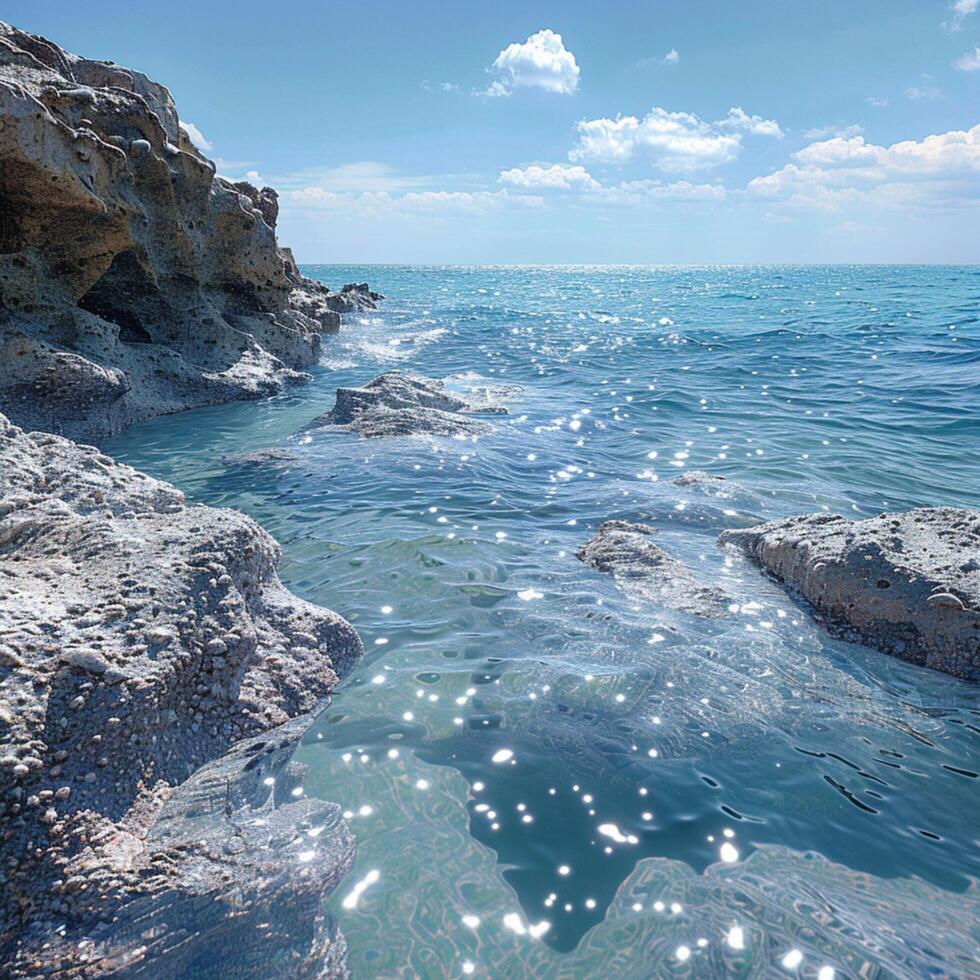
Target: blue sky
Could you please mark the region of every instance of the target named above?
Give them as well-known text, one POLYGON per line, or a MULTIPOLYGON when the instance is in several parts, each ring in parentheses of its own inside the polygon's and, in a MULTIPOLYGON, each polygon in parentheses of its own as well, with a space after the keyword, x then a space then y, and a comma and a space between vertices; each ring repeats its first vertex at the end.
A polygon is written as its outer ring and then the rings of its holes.
POLYGON ((197 128, 222 174, 267 182, 282 193, 280 237, 305 262, 673 262, 980 261, 980 0, 781 0, 646 0, 642 2, 338 2, 236 3, 173 0, 164 4, 119 4, 117 0, 6 0, 0 17, 81 53, 141 69, 171 87, 182 119, 197 128))

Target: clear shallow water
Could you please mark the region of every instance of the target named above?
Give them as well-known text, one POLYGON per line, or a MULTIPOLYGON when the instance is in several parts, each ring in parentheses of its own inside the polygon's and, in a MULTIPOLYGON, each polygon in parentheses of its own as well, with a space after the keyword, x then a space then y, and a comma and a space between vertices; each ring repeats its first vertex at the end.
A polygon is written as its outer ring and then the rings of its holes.
POLYGON ((329 284, 367 280, 390 299, 328 341, 314 384, 273 400, 184 413, 133 429, 104 447, 117 457, 180 485, 194 501, 238 507, 256 517, 283 544, 282 578, 296 593, 345 614, 360 629, 369 653, 305 739, 306 793, 343 802, 359 840, 358 867, 331 904, 349 941, 354 975, 493 976, 816 975, 830 965, 842 975, 963 975, 977 971, 978 712, 975 687, 830 637, 783 591, 713 542, 722 529, 824 508, 858 516, 928 504, 980 505, 980 268, 510 268, 309 267, 329 284), (396 367, 448 378, 462 390, 487 384, 521 385, 494 434, 477 440, 365 440, 304 425, 332 405, 334 390, 396 367), (601 521, 615 516, 654 524, 663 547, 729 592, 739 611, 714 622, 636 602, 573 557, 601 521), (706 469, 734 481, 723 497, 671 483, 684 469, 706 469), (225 457, 268 445, 295 450, 297 463, 246 467, 225 457))

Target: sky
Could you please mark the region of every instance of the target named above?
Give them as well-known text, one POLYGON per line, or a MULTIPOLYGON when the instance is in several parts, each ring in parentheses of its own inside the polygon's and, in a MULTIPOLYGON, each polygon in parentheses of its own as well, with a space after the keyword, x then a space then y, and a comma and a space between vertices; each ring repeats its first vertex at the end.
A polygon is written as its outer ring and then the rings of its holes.
POLYGON ((0 18, 85 55, 140 69, 171 88, 183 124, 226 176, 274 186, 280 193, 279 237, 303 263, 516 263, 980 262, 980 0, 664 0, 437 2, 433 0, 262 0, 170 0, 161 4, 121 4, 116 0, 3 0, 0 18))

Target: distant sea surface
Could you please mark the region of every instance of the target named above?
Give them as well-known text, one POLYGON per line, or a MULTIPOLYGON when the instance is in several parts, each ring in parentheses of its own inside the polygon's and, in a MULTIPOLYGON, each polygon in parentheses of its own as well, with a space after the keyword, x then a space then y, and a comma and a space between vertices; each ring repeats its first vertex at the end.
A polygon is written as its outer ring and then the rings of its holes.
POLYGON ((107 452, 181 487, 191 500, 243 509, 283 543, 282 579, 296 594, 346 615, 362 633, 368 654, 309 732, 299 756, 311 767, 304 792, 343 804, 359 842, 356 868, 329 903, 347 937, 354 976, 496 977, 839 976, 974 975, 978 974, 978 688, 828 635, 803 606, 738 556, 716 547, 719 531, 792 514, 831 510, 855 519, 927 504, 980 507, 980 267, 513 267, 309 266, 304 271, 334 287, 365 280, 388 297, 379 310, 353 317, 325 345, 313 383, 267 401, 229 405, 154 420, 106 443, 107 452), (409 438, 370 440, 305 425, 333 404, 334 391, 395 368, 447 379, 460 392, 491 385, 517 385, 493 433, 476 440, 409 438), (709 621, 635 601, 574 556, 600 523, 613 517, 653 524, 661 546, 733 596, 730 615, 709 621), (671 482, 693 468, 729 478, 721 496, 671 482), (249 467, 229 457, 261 447, 290 448, 296 460, 249 467))

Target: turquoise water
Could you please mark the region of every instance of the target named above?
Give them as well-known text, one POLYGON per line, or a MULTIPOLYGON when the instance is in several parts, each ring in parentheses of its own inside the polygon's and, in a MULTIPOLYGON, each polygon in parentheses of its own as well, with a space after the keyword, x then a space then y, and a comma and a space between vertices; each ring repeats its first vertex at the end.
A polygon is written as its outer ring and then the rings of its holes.
POLYGON ((389 297, 381 310, 352 319, 326 346, 313 384, 265 402, 224 406, 152 421, 106 443, 107 452, 178 485, 195 501, 241 508, 283 543, 282 578, 295 593, 348 616, 366 640, 367 656, 311 730, 300 753, 310 769, 305 791, 344 804, 359 842, 358 867, 330 905, 348 939, 354 976, 831 976, 959 976, 977 973, 978 704, 974 686, 829 637, 796 602, 742 559, 715 547, 720 530, 823 508, 858 517, 925 504, 980 505, 980 269, 973 267, 456 268, 308 267, 330 285, 366 280, 389 297), (304 426, 332 405, 334 390, 396 367, 448 379, 461 391, 488 384, 520 385, 493 434, 477 439, 369 439, 304 426), (573 556, 601 521, 615 517, 654 524, 660 545, 732 594, 737 612, 713 622, 637 602, 573 556), (733 481, 723 497, 672 484, 685 469, 709 470, 733 481), (270 445, 294 450, 295 463, 243 466, 227 456, 270 445))

